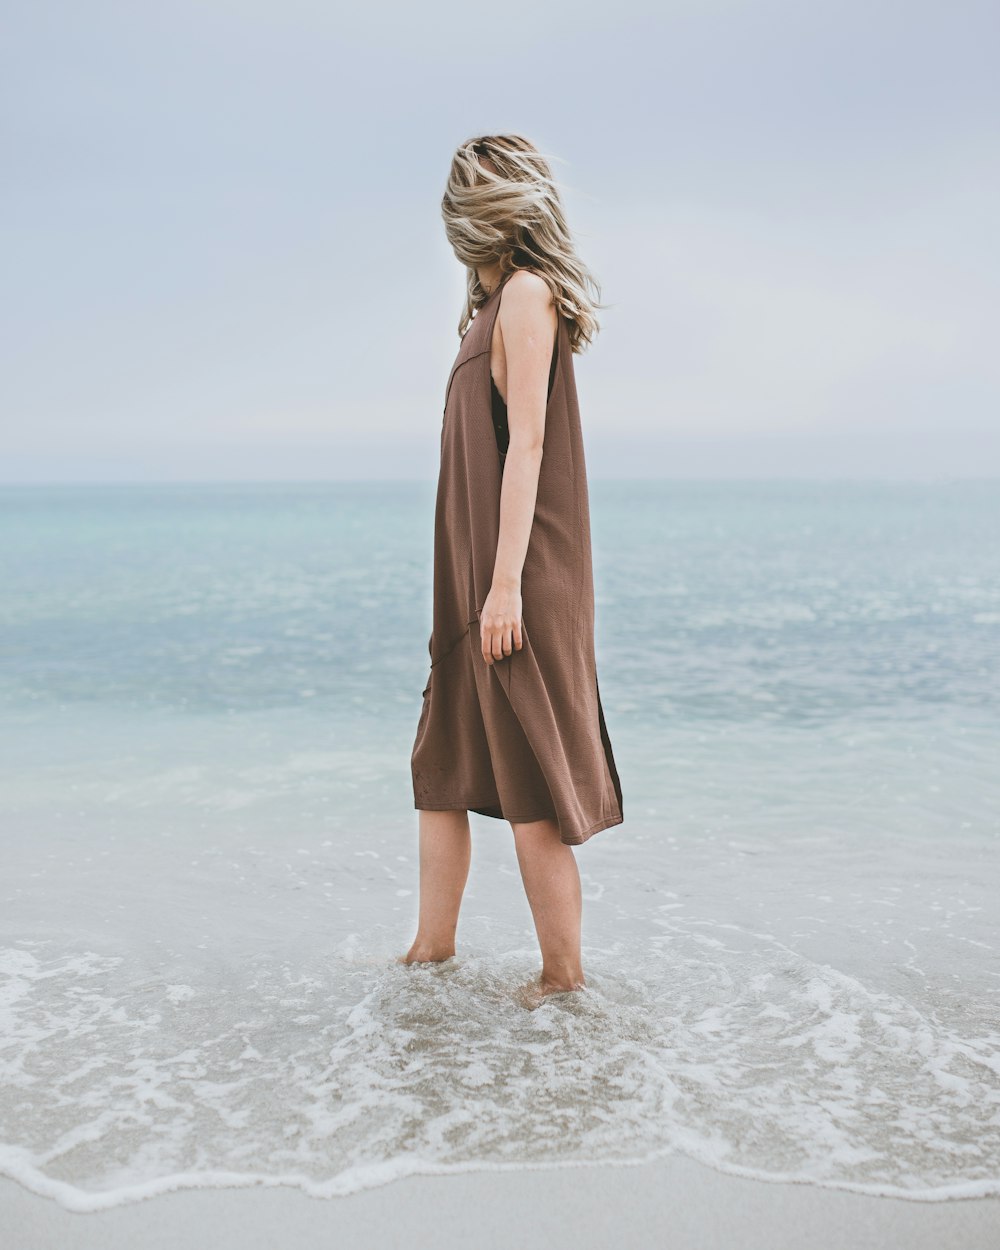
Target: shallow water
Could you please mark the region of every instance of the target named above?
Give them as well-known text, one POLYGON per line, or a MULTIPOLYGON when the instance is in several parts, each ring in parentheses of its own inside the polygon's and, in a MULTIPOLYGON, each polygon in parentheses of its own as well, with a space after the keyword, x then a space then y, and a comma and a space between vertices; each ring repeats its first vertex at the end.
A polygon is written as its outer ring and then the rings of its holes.
POLYGON ((638 1160, 678 1150, 725 1169, 923 1199, 1000 1192, 1000 974, 997 922, 1000 713, 1000 489, 991 483, 930 486, 592 483, 601 691, 624 790, 626 822, 575 851, 584 883, 586 991, 525 1011, 515 993, 539 965, 508 826, 473 816, 474 859, 455 959, 436 968, 395 965, 414 933, 417 840, 407 761, 426 674, 431 486, 56 488, 1 491, 3 876, 0 901, 0 1170, 76 1209, 91 1209, 181 1185, 284 1180, 318 1194, 340 1194, 417 1170, 638 1160))

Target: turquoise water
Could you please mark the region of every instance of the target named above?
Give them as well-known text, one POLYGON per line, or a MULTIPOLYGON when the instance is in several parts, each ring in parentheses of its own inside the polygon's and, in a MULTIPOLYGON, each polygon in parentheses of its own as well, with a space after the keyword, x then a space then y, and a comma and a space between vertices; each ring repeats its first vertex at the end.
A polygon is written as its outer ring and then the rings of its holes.
MULTIPOLYGON (((412 686, 421 684, 430 619, 431 485, 376 483, 315 486, 6 488, 0 494, 3 547, 5 655, 3 693, 14 712, 59 703, 180 712, 240 712, 323 703, 325 716, 352 728, 413 719, 412 686)), ((762 717, 796 726, 846 714, 897 716, 948 708, 995 709, 1000 611, 1000 484, 923 485, 612 483, 593 483, 599 645, 620 728, 693 718, 742 723, 762 717)))
POLYGON ((1000 1191, 1000 975, 996 908, 1000 822, 1000 484, 591 482, 600 688, 623 787, 625 822, 575 851, 584 881, 586 994, 552 999, 534 1013, 517 1007, 513 989, 537 969, 537 953, 507 825, 473 816, 475 854, 455 960, 431 972, 393 965, 412 937, 416 906, 416 826, 407 764, 426 678, 433 484, 378 484, 3 488, 0 492, 0 770, 4 865, 0 894, 0 1169, 78 1209, 111 1204, 171 1186, 281 1179, 320 1194, 342 1193, 413 1171, 639 1159, 678 1149, 728 1170, 921 1198, 1000 1191))

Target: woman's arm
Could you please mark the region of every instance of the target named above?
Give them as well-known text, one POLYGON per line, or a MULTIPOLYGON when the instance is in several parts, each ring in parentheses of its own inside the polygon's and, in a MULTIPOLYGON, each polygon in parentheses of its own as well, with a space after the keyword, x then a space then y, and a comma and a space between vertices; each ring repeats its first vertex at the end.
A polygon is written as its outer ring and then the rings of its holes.
POLYGON ((506 363, 506 393, 509 439, 502 480, 499 536, 492 585, 479 617, 483 659, 490 664, 522 646, 521 578, 533 520, 543 448, 549 373, 558 313, 546 282, 536 274, 524 271, 508 279, 498 315, 506 363))

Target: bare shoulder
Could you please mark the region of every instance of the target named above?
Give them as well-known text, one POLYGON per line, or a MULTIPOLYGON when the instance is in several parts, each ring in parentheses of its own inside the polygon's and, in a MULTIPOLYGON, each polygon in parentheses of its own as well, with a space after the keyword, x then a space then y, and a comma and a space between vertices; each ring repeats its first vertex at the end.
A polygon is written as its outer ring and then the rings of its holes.
POLYGON ((537 315, 553 307, 554 301, 548 284, 540 274, 528 269, 522 269, 514 272, 508 279, 504 293, 506 303, 519 311, 537 315))

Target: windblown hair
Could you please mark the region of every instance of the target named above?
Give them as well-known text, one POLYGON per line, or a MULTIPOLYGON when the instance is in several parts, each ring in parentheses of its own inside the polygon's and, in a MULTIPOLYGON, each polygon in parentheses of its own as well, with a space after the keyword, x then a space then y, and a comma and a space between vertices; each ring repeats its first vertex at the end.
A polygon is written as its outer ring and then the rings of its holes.
POLYGON ((599 307, 600 285, 576 254, 558 186, 545 156, 527 139, 513 133, 467 139, 454 154, 442 204, 446 233, 456 258, 468 268, 467 300, 457 329, 461 336, 488 296, 478 279, 477 266, 499 262, 502 278, 519 269, 532 269, 546 281, 558 311, 570 321, 569 340, 575 354, 591 344, 600 327, 595 314, 599 307))

